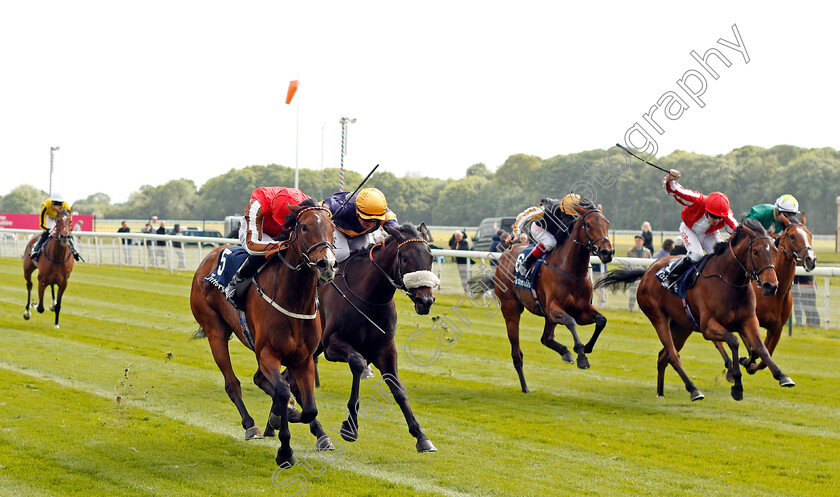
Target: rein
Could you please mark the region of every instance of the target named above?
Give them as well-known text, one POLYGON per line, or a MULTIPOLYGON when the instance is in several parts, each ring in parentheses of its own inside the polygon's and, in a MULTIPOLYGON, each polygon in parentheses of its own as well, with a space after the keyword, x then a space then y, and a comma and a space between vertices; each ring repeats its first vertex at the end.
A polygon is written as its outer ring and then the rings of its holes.
POLYGON ((577 236, 573 238, 573 242, 586 248, 592 255, 597 256, 604 241, 610 241, 607 236, 602 237, 595 240, 592 240, 588 233, 585 222, 585 218, 590 214, 596 212, 601 213, 601 211, 597 209, 590 209, 580 216, 580 219, 584 235, 588 242, 585 244, 577 240, 577 236))
MULTIPOLYGON (((747 278, 747 282, 740 285, 729 282, 720 273, 716 258, 716 264, 717 274, 706 276, 700 275, 704 278, 718 277, 726 284, 735 288, 742 288, 748 286, 751 280, 758 282, 759 280, 759 276, 764 270, 771 269, 775 269, 775 265, 772 263, 756 271, 752 254, 749 258, 749 261, 754 271, 749 271, 746 267, 737 257, 734 252, 732 245, 732 240, 730 239, 728 246, 730 253, 741 268, 747 278)), ((770 237, 765 235, 751 239, 748 246, 748 253, 751 252, 753 243, 762 239, 774 240, 770 237)))
POLYGON ((54 264, 60 264, 62 265, 68 262, 72 256, 72 250, 68 250, 68 254, 66 258, 62 261, 56 260, 49 256, 47 249, 47 245, 49 241, 53 239, 59 241, 64 237, 69 238, 69 235, 59 235, 55 236, 51 234, 48 241, 45 243, 43 248, 41 251, 43 256, 47 258, 51 262, 54 264))

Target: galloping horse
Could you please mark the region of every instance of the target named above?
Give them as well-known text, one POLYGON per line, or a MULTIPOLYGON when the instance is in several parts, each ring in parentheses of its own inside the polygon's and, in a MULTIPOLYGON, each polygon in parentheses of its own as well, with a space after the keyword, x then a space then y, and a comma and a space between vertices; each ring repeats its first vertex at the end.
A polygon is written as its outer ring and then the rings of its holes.
POLYGON ((279 253, 270 258, 247 291, 244 320, 240 321, 240 314, 226 299, 223 294, 203 279, 213 271, 229 246, 222 246, 211 252, 200 264, 193 279, 190 300, 192 312, 200 327, 194 337, 207 336, 215 360, 225 379, 225 390, 239 412, 246 439, 263 437, 243 403, 240 383, 232 369, 228 346, 231 333, 235 333, 240 341, 255 352, 259 368, 254 376, 254 383, 272 397, 272 406, 266 429, 267 436, 277 430, 281 444, 276 457, 277 464, 286 467, 295 464, 288 424, 292 410, 293 420, 310 424, 310 429, 318 438, 318 449, 331 448, 331 442, 317 421, 317 410, 314 398, 314 371, 313 354, 320 342, 322 328, 318 317, 316 289, 318 284, 331 281, 335 272, 335 258, 332 250, 333 228, 329 210, 309 199, 291 208, 286 224, 294 224, 294 229, 288 243, 285 257, 279 253), (291 373, 300 391, 298 399, 303 409, 298 419, 295 410, 287 408, 290 395, 289 383, 280 375, 282 365, 291 373), (243 321, 254 336, 252 343, 243 330, 243 321))
POLYGON ((782 387, 792 387, 795 383, 777 367, 761 340, 756 313, 756 296, 749 287, 753 279, 759 283, 764 294, 768 296, 776 294, 778 282, 773 263, 777 250, 773 240, 759 223, 746 219, 728 241, 718 243, 693 288, 689 289, 684 300, 668 291, 654 275, 675 257, 662 258, 646 269, 629 268, 611 271, 595 287, 614 288, 627 285, 641 279, 637 292, 637 302, 655 328, 663 346, 658 356, 657 396, 664 397, 664 373, 669 362, 681 377, 692 401, 704 398, 703 393, 693 384, 683 367, 679 352, 692 332, 699 330, 707 340, 724 341, 729 345, 733 359, 729 373, 735 381, 730 393, 735 400, 742 400, 743 392, 738 357, 738 339, 733 333, 739 333, 748 348, 756 353, 768 365, 782 387))
POLYGON ((50 287, 52 298, 50 310, 55 312, 55 320, 54 327, 59 329, 59 318, 62 297, 66 287, 75 262, 70 245, 72 236, 72 219, 69 210, 63 210, 57 214, 55 226, 51 232, 49 238, 44 245, 38 263, 32 261, 29 255, 33 246, 41 235, 37 234, 26 245, 23 260, 24 277, 26 281, 27 293, 26 309, 22 316, 27 320, 31 317, 30 309, 33 305, 31 301, 31 293, 32 287, 31 274, 38 268, 38 294, 39 300, 36 310, 40 313, 44 312, 43 298, 46 287, 50 287), (59 294, 54 293, 57 285, 59 294))
MULTIPOLYGON (((802 264, 808 272, 816 267, 816 256, 811 246, 812 235, 805 225, 805 217, 803 213, 801 224, 794 219, 790 220, 783 215, 779 216, 784 228, 782 232, 774 237, 778 250, 774 262, 778 279, 778 289, 774 296, 764 296, 757 286, 752 287, 756 296, 756 313, 760 326, 767 330, 764 342, 770 356, 772 356, 782 334, 783 329, 791 314, 793 303, 791 289, 797 264, 802 264)), ((747 372, 753 374, 758 370, 768 367, 765 362, 755 363, 758 357, 754 351, 749 358, 742 358, 741 361, 747 372)), ((727 370, 731 368, 731 360, 721 342, 714 342, 722 356, 727 370)), ((727 376, 728 380, 732 381, 731 377, 727 376)))
POLYGON ((596 255, 605 263, 610 263, 615 252, 608 238, 609 222, 597 208, 587 199, 582 199, 579 204, 572 206, 578 215, 569 231, 570 239, 545 256, 544 266, 535 283, 539 304, 528 290, 513 286, 513 279, 515 263, 525 245, 515 245, 504 252, 500 258, 493 280, 486 279, 494 286, 506 324, 513 363, 519 377, 523 394, 529 392, 523 373, 523 356, 519 343, 519 321, 524 308, 536 315, 545 316, 545 323, 541 343, 560 354, 565 362, 572 363, 572 355, 568 348, 554 340, 554 331, 557 324, 564 324, 570 331, 574 341, 574 350, 577 354, 577 366, 582 369, 589 369, 589 362, 585 354, 591 352, 607 321, 605 317, 591 305, 592 284, 588 276, 590 255, 596 255), (596 326, 593 334, 585 347, 578 338, 577 325, 588 325, 594 322, 596 326))
POLYGON ((420 233, 426 229, 421 223, 420 232, 412 224, 406 224, 397 229, 384 226, 390 237, 371 248, 369 252, 355 252, 339 265, 339 273, 342 277, 322 289, 320 296, 323 304, 320 310, 324 323, 322 346, 327 361, 347 362, 352 373, 351 395, 348 404, 349 414, 340 431, 342 438, 351 442, 358 439, 359 382, 366 360, 377 367, 403 413, 411 435, 415 437, 418 453, 437 450, 421 429, 409 404, 405 388, 400 381, 397 367, 398 357, 394 340, 397 321, 397 314, 393 297, 397 289, 405 291, 413 302, 416 312, 421 315, 427 315, 435 300, 432 289, 439 284, 438 278, 431 271, 433 259, 428 243, 420 233))

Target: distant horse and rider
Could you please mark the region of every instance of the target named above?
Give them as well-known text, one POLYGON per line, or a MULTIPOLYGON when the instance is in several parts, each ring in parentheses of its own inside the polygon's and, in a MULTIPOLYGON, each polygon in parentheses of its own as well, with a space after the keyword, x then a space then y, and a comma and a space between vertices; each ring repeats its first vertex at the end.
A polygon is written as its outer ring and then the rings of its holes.
POLYGON ((247 257, 263 261, 254 268, 254 273, 240 283, 246 287, 238 292, 243 310, 236 309, 221 290, 226 287, 218 280, 228 263, 236 270, 234 259, 238 247, 222 246, 211 252, 201 263, 194 276, 190 298, 192 312, 200 327, 194 337, 207 337, 215 360, 225 379, 225 390, 239 412, 246 439, 261 438, 262 434, 243 403, 240 383, 232 369, 227 341, 234 333, 246 347, 254 351, 258 366, 253 382, 273 399, 265 434, 270 437, 276 430, 281 444, 275 460, 279 466, 288 467, 296 462, 290 443, 289 421, 308 423, 320 449, 332 448, 331 442, 316 418, 318 412, 314 397, 315 368, 313 355, 320 343, 322 329, 318 309, 317 286, 334 278, 336 262, 333 250, 333 224, 328 210, 307 198, 294 205, 286 205, 286 190, 270 192, 275 199, 275 206, 265 205, 258 218, 260 228, 268 225, 271 218, 286 235, 285 240, 255 257, 253 253, 247 257), (288 407, 291 391, 289 383, 292 378, 296 387, 302 412, 288 407), (283 367, 287 368, 285 375, 280 373, 283 367))
POLYGON ((55 224, 53 228, 35 236, 27 243, 23 258, 23 268, 27 291, 27 301, 23 315, 24 319, 30 319, 30 308, 34 306, 31 299, 31 293, 33 285, 31 277, 34 271, 38 269, 38 303, 36 309, 39 313, 44 313, 44 292, 49 285, 52 297, 49 309, 55 313, 54 327, 59 329, 59 320, 62 298, 75 262, 72 244, 72 217, 69 209, 63 209, 56 213, 55 224), (41 246, 40 251, 35 251, 36 260, 32 259, 33 248, 40 240, 41 246))
POLYGON ((577 355, 577 366, 583 370, 590 367, 586 354, 591 353, 598 338, 607 323, 606 318, 592 306, 592 284, 588 275, 591 256, 596 256, 604 263, 610 263, 615 252, 608 237, 609 222, 600 209, 588 199, 572 194, 560 200, 544 199, 540 207, 525 210, 516 225, 523 229, 530 224, 531 236, 549 240, 554 249, 540 247, 543 242, 531 248, 525 244, 513 245, 501 255, 493 277, 485 276, 474 281, 474 287, 494 288, 506 324, 514 367, 518 375, 522 392, 529 393, 523 370, 523 356, 519 341, 519 325, 522 312, 526 309, 533 314, 544 317, 545 322, 541 343, 560 354, 564 362, 573 363, 573 357, 568 348, 555 340, 554 333, 557 323, 568 327, 574 341, 573 349, 577 355), (585 346, 578 337, 577 326, 595 323, 595 330, 585 346))

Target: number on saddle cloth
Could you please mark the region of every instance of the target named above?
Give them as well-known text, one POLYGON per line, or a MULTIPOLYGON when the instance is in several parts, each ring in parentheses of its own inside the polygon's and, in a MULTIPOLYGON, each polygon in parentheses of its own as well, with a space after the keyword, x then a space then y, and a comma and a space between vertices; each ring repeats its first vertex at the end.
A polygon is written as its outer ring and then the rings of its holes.
POLYGON ((220 252, 219 261, 215 270, 205 277, 205 281, 211 284, 224 293, 228 284, 241 266, 248 257, 247 251, 241 246, 235 247, 228 247, 220 252))
POLYGON ((523 264, 525 259, 531 252, 535 246, 533 244, 528 246, 520 253, 515 262, 513 271, 514 279, 514 286, 530 290, 537 275, 542 262, 545 256, 535 261, 530 270, 527 278, 523 277, 519 272, 519 268, 523 264))

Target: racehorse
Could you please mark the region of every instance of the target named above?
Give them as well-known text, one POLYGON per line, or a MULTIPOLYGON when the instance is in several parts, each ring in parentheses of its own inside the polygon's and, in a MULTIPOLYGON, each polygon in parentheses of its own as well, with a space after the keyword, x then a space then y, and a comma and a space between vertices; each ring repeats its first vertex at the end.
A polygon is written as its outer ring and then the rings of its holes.
POLYGON ((607 323, 606 318, 592 306, 592 283, 588 276, 590 255, 597 255, 603 263, 610 263, 615 252, 608 238, 609 222, 590 200, 582 198, 578 204, 572 206, 577 214, 576 219, 569 229, 569 239, 545 256, 543 267, 534 284, 539 303, 535 300, 530 291, 513 285, 517 257, 525 248, 525 244, 515 245, 504 252, 500 258, 493 279, 485 278, 485 282, 492 284, 505 320, 510 343, 513 364, 518 374, 523 394, 529 392, 523 373, 523 356, 519 342, 519 325, 521 314, 525 309, 534 314, 546 317, 541 343, 560 354, 564 362, 573 363, 572 355, 568 348, 554 340, 554 331, 557 324, 564 324, 570 331, 574 341, 574 350, 577 354, 577 367, 587 369, 590 365, 585 354, 592 351, 599 335, 607 323), (578 340, 577 325, 588 325, 594 322, 596 326, 593 335, 585 346, 578 340))
POLYGON ((738 357, 738 339, 733 333, 739 333, 748 348, 756 353, 768 365, 782 387, 792 387, 795 383, 777 367, 761 340, 756 313, 756 296, 749 287, 753 280, 759 284, 764 295, 769 296, 777 293, 778 281, 773 263, 777 250, 773 240, 759 223, 746 219, 735 231, 731 239, 716 244, 694 287, 688 290, 684 300, 668 291, 656 277, 656 273, 676 257, 661 258, 646 269, 629 268, 611 271, 595 286, 607 288, 625 287, 640 279, 637 291, 637 303, 655 328, 663 347, 658 356, 657 396, 664 397, 664 373, 669 362, 682 379, 692 401, 703 399, 703 394, 694 384, 684 370, 679 353, 693 331, 699 330, 707 340, 725 341, 730 348, 733 359, 730 372, 735 384, 731 387, 731 396, 736 400, 742 400, 743 392, 738 357))
MULTIPOLYGON (((811 245, 812 235, 805 225, 806 218, 803 213, 801 223, 780 214, 780 220, 784 228, 782 232, 774 237, 778 250, 774 262, 779 283, 776 295, 766 297, 756 286, 752 286, 756 299, 756 313, 760 326, 767 330, 764 342, 770 356, 772 356, 782 334, 783 329, 791 314, 793 303, 791 289, 797 265, 802 264, 808 272, 816 267, 816 256, 811 245)), ((754 363, 759 358, 754 352, 748 357, 740 360, 748 373, 753 374, 758 370, 768 367, 764 362, 754 363)), ((721 342, 714 342, 722 356, 728 372, 731 360, 721 342)), ((727 376, 728 380, 732 381, 731 377, 727 376)))
POLYGON ((40 314, 44 312, 43 298, 46 287, 50 287, 52 299, 50 310, 55 312, 55 320, 54 327, 59 329, 59 318, 62 298, 75 262, 70 245, 72 238, 72 220, 71 213, 67 210, 63 210, 57 213, 55 227, 50 231, 49 239, 45 242, 38 262, 33 261, 29 255, 33 246, 42 234, 37 234, 26 245, 23 260, 24 277, 26 281, 27 293, 27 302, 23 317, 27 320, 31 317, 30 309, 33 305, 31 298, 32 283, 31 276, 35 269, 38 268, 38 294, 39 300, 36 309, 40 314), (58 289, 57 297, 55 290, 56 285, 58 289))
POLYGON ((359 383, 366 361, 376 366, 390 389, 406 420, 410 434, 416 438, 417 452, 428 452, 437 450, 422 430, 410 407, 404 386, 399 378, 397 348, 394 341, 397 321, 397 314, 393 298, 397 289, 405 291, 414 304, 415 311, 422 316, 428 314, 434 302, 433 288, 439 285, 439 278, 431 272, 433 257, 427 242, 420 233, 426 229, 422 223, 419 230, 410 224, 404 224, 398 230, 385 225, 389 237, 365 251, 357 251, 339 265, 340 278, 336 278, 331 286, 325 286, 320 293, 322 305, 320 311, 324 324, 322 350, 327 361, 348 363, 352 374, 352 384, 348 407, 348 419, 342 423, 340 434, 346 440, 352 442, 358 440, 359 383))
POLYGON ((240 314, 214 286, 203 279, 213 271, 230 246, 222 246, 212 251, 200 264, 193 279, 190 298, 192 312, 200 327, 193 337, 207 337, 215 360, 225 379, 225 390, 239 412, 246 439, 261 438, 262 434, 243 403, 240 383, 232 369, 228 346, 231 333, 235 333, 240 341, 255 352, 258 368, 254 376, 254 383, 272 397, 272 406, 265 432, 269 437, 277 430, 281 444, 275 460, 279 466, 289 467, 296 462, 290 443, 289 420, 310 423, 310 429, 318 439, 318 449, 332 448, 331 442, 316 419, 317 410, 314 398, 314 370, 313 355, 320 342, 322 327, 317 311, 317 284, 332 281, 335 271, 335 257, 332 249, 333 227, 328 209, 315 205, 314 200, 308 199, 296 206, 290 206, 291 211, 286 220, 286 226, 294 226, 284 255, 280 252, 273 253, 246 292, 244 319, 240 320, 240 314), (291 372, 300 394, 297 398, 303 410, 297 417, 297 411, 287 407, 291 392, 289 384, 281 374, 282 365, 291 372), (252 334, 253 343, 243 330, 243 320, 252 334))

